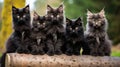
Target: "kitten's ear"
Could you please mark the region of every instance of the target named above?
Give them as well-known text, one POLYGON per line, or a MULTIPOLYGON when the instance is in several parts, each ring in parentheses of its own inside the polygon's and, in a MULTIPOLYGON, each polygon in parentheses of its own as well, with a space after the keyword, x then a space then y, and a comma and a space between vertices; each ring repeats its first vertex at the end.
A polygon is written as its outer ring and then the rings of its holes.
POLYGON ((35 10, 33 13, 33 20, 37 20, 39 17, 39 16, 35 10))
POLYGON ((92 12, 90 12, 87 8, 87 13, 88 17, 89 15, 93 15, 92 12))
POLYGON ((26 13, 29 13, 30 7, 29 9, 29 5, 27 5, 24 9, 26 13))
POLYGON ((100 16, 105 16, 105 14, 104 7, 99 13, 100 16))
POLYGON ((19 10, 14 6, 12 6, 12 13, 16 14, 15 13, 19 10))
POLYGON ((76 23, 79 25, 83 24, 82 23, 82 20, 80 16, 75 22, 76 23))
POLYGON ((68 25, 71 21, 69 18, 66 18, 66 22, 68 25))
POLYGON ((47 12, 51 11, 52 9, 53 8, 49 5, 47 5, 47 12))
POLYGON ((62 14, 64 7, 64 5, 62 3, 58 8, 58 9, 62 14))

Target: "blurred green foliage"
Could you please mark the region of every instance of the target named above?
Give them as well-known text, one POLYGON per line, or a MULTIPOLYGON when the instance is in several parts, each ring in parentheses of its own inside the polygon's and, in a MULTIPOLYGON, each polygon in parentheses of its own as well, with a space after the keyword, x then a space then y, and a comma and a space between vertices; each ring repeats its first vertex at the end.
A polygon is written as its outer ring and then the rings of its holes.
POLYGON ((113 44, 116 44, 120 42, 120 21, 119 23, 120 15, 120 0, 61 0, 64 1, 65 7, 65 13, 68 18, 76 18, 80 16, 83 17, 84 23, 85 23, 84 26, 86 23, 86 16, 87 10, 88 8, 91 12, 96 13, 100 11, 101 9, 105 7, 105 11, 107 19, 108 19, 109 25, 108 32, 110 39, 114 40, 113 41, 113 44))
POLYGON ((112 55, 110 56, 116 56, 120 57, 120 51, 112 51, 112 55))

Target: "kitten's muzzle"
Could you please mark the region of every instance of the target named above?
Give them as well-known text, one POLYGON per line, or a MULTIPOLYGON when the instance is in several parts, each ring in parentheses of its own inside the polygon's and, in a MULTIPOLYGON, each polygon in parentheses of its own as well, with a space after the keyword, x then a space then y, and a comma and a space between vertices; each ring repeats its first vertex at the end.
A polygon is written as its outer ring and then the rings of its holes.
POLYGON ((25 24, 25 21, 21 20, 19 20, 18 23, 21 24, 25 24))
POLYGON ((53 20, 52 23, 54 25, 58 25, 58 21, 57 20, 53 20))
POLYGON ((56 17, 54 17, 52 21, 55 22, 57 22, 58 21, 56 17))
POLYGON ((75 30, 72 30, 73 33, 75 33, 75 30))
POLYGON ((100 27, 100 24, 99 23, 95 23, 94 26, 96 28, 100 27))
POLYGON ((46 26, 41 25, 39 25, 39 29, 42 29, 46 26))
POLYGON ((73 32, 71 33, 71 37, 77 37, 77 33, 73 32))
POLYGON ((76 31, 74 30, 72 30, 71 34, 74 35, 76 35, 76 31))

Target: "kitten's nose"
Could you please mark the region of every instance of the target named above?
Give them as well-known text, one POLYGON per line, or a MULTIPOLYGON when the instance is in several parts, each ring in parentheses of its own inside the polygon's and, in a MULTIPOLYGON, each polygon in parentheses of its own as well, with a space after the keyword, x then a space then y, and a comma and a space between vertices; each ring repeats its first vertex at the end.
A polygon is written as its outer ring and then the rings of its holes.
POLYGON ((53 21, 57 21, 57 20, 56 16, 54 19, 53 17, 53 21))
POLYGON ((75 32, 75 30, 71 31, 74 32, 75 32))
POLYGON ((94 23, 97 25, 99 23, 94 23))
POLYGON ((23 20, 23 18, 20 18, 20 20, 23 20))
POLYGON ((42 29, 43 27, 43 25, 40 25, 39 28, 42 29))
POLYGON ((98 25, 100 24, 96 23, 93 25, 97 28, 100 26, 98 25))

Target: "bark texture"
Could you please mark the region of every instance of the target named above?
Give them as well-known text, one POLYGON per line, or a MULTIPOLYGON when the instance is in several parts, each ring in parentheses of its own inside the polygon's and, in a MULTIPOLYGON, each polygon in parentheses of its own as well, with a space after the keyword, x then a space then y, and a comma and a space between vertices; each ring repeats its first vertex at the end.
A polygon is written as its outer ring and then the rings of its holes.
POLYGON ((7 53, 6 60, 6 67, 120 67, 120 58, 118 57, 110 57, 106 56, 102 57, 86 56, 82 55, 84 56, 78 56, 72 55, 74 56, 59 55, 50 56, 46 55, 37 55, 25 54, 9 53, 8 55, 7 53))

